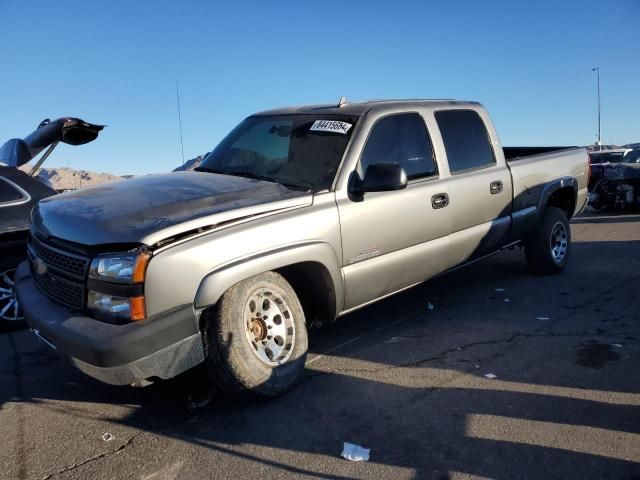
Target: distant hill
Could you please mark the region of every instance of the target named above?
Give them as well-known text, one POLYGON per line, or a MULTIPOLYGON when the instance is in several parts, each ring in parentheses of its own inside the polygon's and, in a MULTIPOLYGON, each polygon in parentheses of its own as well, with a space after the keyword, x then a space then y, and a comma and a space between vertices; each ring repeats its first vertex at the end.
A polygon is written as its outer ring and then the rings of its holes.
MULTIPOLYGON (((84 170, 76 170, 66 167, 45 167, 37 170, 36 175, 40 178, 45 179, 45 183, 49 182, 55 190, 72 190, 84 187, 93 186, 112 181, 121 180, 125 177, 118 176, 108 173, 100 173, 84 170)), ((27 164, 20 167, 21 170, 29 172, 33 166, 27 164)))
MULTIPOLYGON (((73 190, 85 187, 93 186, 112 181, 133 178, 135 175, 124 175, 120 176, 109 173, 101 173, 84 170, 77 170, 66 167, 44 167, 37 170, 36 176, 43 179, 44 183, 48 183, 55 189, 60 191, 65 190, 73 190)), ((172 171, 192 170, 199 166, 206 154, 195 157, 185 162, 184 169, 181 165, 172 171)), ((28 172, 32 169, 32 165, 27 164, 20 167, 21 170, 28 172)))

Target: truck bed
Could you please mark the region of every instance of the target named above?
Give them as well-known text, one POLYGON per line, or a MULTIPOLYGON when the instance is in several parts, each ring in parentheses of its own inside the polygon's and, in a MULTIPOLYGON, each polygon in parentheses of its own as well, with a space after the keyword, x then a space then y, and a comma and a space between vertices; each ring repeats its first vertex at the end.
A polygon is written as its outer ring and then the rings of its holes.
POLYGON ((504 156, 507 162, 524 157, 532 156, 554 152, 561 150, 579 148, 576 146, 543 146, 545 147, 537 146, 516 146, 514 147, 503 147, 504 156))
POLYGON ((512 231, 512 238, 522 237, 526 234, 525 230, 534 223, 532 219, 538 215, 538 206, 550 182, 560 182, 562 186, 575 188, 577 192, 577 199, 571 216, 578 214, 587 203, 588 171, 589 166, 587 149, 579 147, 506 147, 504 151, 512 177, 513 193, 512 214, 513 218, 512 231))

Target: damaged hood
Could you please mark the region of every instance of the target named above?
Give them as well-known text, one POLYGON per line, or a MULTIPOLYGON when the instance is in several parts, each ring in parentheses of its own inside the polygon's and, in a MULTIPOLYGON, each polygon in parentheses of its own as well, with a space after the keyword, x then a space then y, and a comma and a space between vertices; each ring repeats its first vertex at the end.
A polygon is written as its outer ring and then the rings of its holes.
POLYGON ((41 201, 34 210, 33 217, 34 226, 42 235, 55 237, 84 245, 97 245, 115 243, 138 243, 151 245, 184 232, 252 216, 312 204, 311 193, 292 191, 279 184, 232 176, 200 172, 176 172, 167 174, 151 175, 119 181, 56 196, 41 201))

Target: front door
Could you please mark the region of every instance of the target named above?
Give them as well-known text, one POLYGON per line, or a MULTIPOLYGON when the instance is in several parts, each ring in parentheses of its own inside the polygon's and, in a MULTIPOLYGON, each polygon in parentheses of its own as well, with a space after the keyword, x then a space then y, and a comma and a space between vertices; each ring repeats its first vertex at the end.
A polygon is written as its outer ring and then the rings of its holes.
POLYGON ((383 192, 368 192, 358 198, 346 197, 338 200, 342 239, 345 284, 346 288, 345 310, 351 309, 419 282, 446 269, 446 247, 450 224, 450 214, 446 199, 448 194, 446 183, 440 180, 431 142, 424 120, 418 113, 399 113, 380 118, 372 127, 358 163, 357 174, 362 178, 368 166, 377 163, 398 163, 407 172, 408 186, 402 190, 383 192))

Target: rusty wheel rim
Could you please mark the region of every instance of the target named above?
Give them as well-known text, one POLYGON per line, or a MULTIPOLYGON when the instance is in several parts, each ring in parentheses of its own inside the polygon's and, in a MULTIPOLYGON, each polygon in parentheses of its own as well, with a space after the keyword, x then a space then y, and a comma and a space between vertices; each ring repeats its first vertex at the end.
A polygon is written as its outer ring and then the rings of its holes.
POLYGON ((245 334, 253 352, 261 362, 269 366, 277 366, 286 362, 291 356, 295 342, 295 327, 291 310, 282 295, 270 289, 260 288, 253 292, 247 299, 244 310, 244 316, 245 334))

